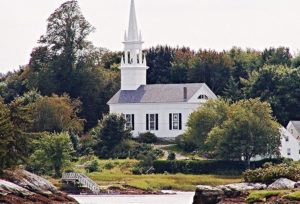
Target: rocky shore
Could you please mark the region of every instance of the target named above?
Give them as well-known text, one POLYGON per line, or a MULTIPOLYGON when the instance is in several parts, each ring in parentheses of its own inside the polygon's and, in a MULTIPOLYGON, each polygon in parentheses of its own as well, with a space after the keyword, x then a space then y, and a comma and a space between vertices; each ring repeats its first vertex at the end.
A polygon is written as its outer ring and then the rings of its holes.
POLYGON ((259 203, 266 203, 289 204, 300 203, 300 199, 298 200, 291 200, 286 197, 279 194, 277 195, 271 195, 267 197, 262 200, 253 201, 249 200, 249 195, 251 191, 258 191, 263 190, 267 191, 282 190, 288 190, 284 193, 287 195, 296 191, 299 186, 300 182, 295 182, 285 178, 281 178, 269 185, 258 183, 240 183, 225 185, 221 185, 214 187, 213 186, 201 185, 197 186, 193 202, 193 204, 236 204, 259 203))
POLYGON ((65 203, 72 204, 79 203, 75 199, 70 197, 65 193, 58 191, 57 188, 45 179, 24 170, 18 170, 10 171, 6 170, 0 179, 0 203, 6 204, 18 204, 22 203, 31 204, 38 204, 47 203, 52 204, 65 203))

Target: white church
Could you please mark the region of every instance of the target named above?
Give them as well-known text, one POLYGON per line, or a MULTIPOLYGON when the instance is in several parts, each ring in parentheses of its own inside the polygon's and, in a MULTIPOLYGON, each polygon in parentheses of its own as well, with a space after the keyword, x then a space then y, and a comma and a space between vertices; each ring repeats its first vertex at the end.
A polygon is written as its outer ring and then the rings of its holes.
POLYGON ((110 113, 124 114, 126 121, 126 128, 131 128, 134 136, 138 136, 139 133, 150 132, 161 138, 174 138, 183 133, 187 129, 186 125, 189 115, 209 99, 216 99, 217 97, 206 84, 202 83, 178 84, 159 84, 147 85, 146 81, 147 69, 152 69, 147 64, 145 55, 142 50, 143 43, 141 33, 138 32, 134 0, 132 0, 130 11, 129 26, 124 38, 124 54, 122 58, 120 67, 121 73, 121 88, 108 102, 110 109, 110 113))
MULTIPOLYGON (((147 85, 146 81, 147 69, 152 69, 147 64, 145 55, 142 50, 143 43, 141 33, 138 32, 134 0, 131 0, 130 14, 128 31, 125 33, 124 42, 124 53, 121 62, 120 71, 121 69, 121 88, 108 102, 110 109, 110 113, 124 114, 126 121, 126 128, 130 128, 134 136, 138 136, 139 133, 150 132, 161 138, 174 138, 179 135, 184 133, 187 128, 186 124, 190 114, 198 108, 209 99, 216 99, 217 97, 206 84, 202 83, 178 84, 159 84, 147 85)), ((300 121, 291 121, 286 128, 280 127, 281 141, 280 156, 296 160, 300 160, 300 121)))

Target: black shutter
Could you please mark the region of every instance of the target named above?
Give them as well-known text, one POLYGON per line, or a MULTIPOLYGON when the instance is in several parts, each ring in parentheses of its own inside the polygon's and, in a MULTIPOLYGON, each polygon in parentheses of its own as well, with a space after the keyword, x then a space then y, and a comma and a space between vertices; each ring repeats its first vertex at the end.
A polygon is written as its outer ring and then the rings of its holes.
POLYGON ((172 130, 172 113, 170 113, 169 116, 169 130, 172 130))
POLYGON ((146 130, 149 130, 149 114, 146 114, 146 130))
POLYGON ((132 119, 131 117, 132 121, 132 130, 136 129, 135 128, 134 124, 135 126, 134 114, 131 115, 132 119))
POLYGON ((158 130, 158 114, 157 113, 155 118, 156 120, 156 130, 158 130))
POLYGON ((183 114, 179 113, 179 130, 182 130, 182 115, 183 114))

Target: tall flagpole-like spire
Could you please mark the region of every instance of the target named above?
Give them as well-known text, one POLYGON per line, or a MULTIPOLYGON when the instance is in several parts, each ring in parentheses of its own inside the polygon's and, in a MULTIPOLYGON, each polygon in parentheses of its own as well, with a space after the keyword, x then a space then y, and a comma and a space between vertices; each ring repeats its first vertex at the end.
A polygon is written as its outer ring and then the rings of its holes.
POLYGON ((142 85, 146 85, 146 79, 147 71, 148 67, 146 63, 146 58, 142 48, 143 41, 142 40, 142 36, 138 29, 137 22, 135 7, 135 3, 134 0, 131 0, 130 12, 129 19, 129 24, 127 32, 125 32, 124 37, 124 53, 121 62, 120 71, 121 69, 121 90, 136 90, 142 85))
POLYGON ((134 0, 131 0, 130 15, 129 20, 128 33, 127 40, 130 41, 139 41, 139 39, 137 23, 136 15, 135 6, 134 0))

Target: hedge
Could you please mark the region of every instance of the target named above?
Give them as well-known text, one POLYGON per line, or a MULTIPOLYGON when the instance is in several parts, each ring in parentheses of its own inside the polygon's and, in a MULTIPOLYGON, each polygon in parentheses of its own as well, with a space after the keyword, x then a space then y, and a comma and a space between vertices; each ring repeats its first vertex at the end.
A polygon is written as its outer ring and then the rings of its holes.
MULTIPOLYGON (((246 170, 246 166, 244 162, 240 161, 235 161, 213 160, 176 160, 172 161, 168 160, 155 160, 153 163, 155 173, 162 173, 166 172, 174 174, 174 173, 197 174, 208 174, 212 173, 217 174, 225 174, 240 173, 246 170)), ((268 162, 275 163, 281 163, 284 159, 263 159, 265 160, 251 162, 251 168, 256 168, 261 167, 264 163, 268 162)))

